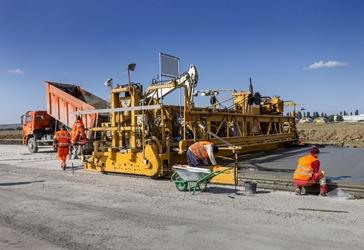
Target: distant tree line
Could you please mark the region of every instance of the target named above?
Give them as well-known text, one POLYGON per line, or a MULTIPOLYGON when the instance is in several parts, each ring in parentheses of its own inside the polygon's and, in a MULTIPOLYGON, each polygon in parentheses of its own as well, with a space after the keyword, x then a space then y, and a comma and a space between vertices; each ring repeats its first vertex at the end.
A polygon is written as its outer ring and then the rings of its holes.
MULTIPOLYGON (((341 111, 335 115, 333 114, 328 115, 328 114, 323 112, 321 113, 316 112, 312 112, 312 116, 310 111, 304 112, 298 111, 296 114, 296 118, 299 119, 306 117, 314 119, 318 117, 322 117, 327 119, 329 122, 333 122, 336 115, 336 121, 343 121, 343 116, 345 116, 349 115, 349 113, 345 111, 341 111)), ((357 108, 354 113, 350 111, 350 115, 359 115, 359 111, 357 108)))

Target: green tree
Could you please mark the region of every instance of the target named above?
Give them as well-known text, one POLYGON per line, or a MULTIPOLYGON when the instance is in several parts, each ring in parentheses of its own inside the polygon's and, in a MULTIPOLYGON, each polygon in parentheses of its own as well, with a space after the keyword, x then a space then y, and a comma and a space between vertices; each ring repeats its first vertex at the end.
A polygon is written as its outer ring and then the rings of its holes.
POLYGON ((301 119, 302 118, 302 114, 299 110, 296 115, 297 120, 298 119, 301 119))
POLYGON ((355 112, 355 115, 359 115, 359 111, 358 108, 355 112))
POLYGON ((334 115, 330 115, 327 117, 329 122, 333 122, 334 120, 334 115))
POLYGON ((338 115, 336 118, 336 121, 344 121, 343 118, 343 116, 342 115, 338 115))

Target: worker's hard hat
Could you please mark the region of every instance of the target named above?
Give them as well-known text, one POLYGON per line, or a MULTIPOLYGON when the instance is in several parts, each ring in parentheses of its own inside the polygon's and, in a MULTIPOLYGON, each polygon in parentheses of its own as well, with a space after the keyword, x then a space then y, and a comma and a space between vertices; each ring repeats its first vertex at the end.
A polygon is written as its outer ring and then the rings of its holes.
POLYGON ((313 146, 310 151, 312 155, 313 154, 319 154, 320 153, 319 149, 315 146, 313 146))

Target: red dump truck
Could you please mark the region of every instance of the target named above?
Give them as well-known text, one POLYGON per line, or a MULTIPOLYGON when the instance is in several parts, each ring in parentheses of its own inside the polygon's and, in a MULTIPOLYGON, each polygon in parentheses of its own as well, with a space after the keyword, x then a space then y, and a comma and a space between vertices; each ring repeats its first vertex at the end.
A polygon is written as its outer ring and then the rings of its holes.
MULTIPOLYGON (((36 153, 39 147, 52 145, 53 141, 53 136, 59 125, 64 125, 70 128, 74 123, 76 119, 76 115, 71 113, 75 111, 107 108, 108 104, 106 101, 90 93, 79 86, 72 84, 57 83, 46 81, 45 86, 47 106, 47 111, 29 111, 21 117, 22 123, 22 143, 28 146, 28 148, 31 153, 36 153)), ((100 117, 95 114, 91 114, 87 115, 83 115, 82 119, 85 125, 86 129, 94 127, 97 123, 101 122, 100 117)), ((91 134, 88 134, 88 138, 90 138, 91 134)))

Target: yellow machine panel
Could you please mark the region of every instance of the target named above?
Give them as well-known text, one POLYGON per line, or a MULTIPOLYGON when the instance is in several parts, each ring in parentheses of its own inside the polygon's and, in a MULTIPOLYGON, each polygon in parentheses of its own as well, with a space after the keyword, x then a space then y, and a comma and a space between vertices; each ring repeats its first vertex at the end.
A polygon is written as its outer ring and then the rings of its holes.
MULTIPOLYGON (((225 171, 222 173, 214 177, 210 180, 210 183, 222 184, 229 185, 234 185, 235 183, 236 178, 235 177, 235 172, 233 168, 232 169, 225 171)), ((228 167, 218 166, 212 166, 210 169, 213 171, 221 171, 227 169, 228 169, 228 167)))

